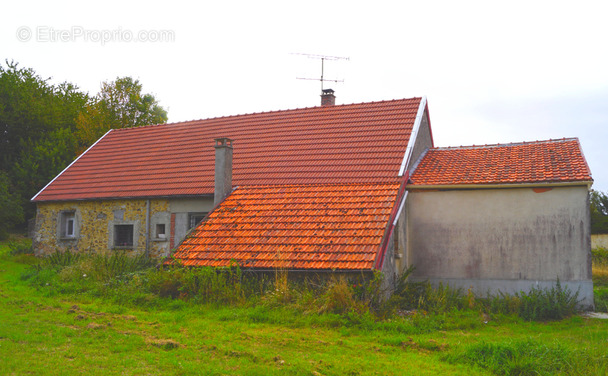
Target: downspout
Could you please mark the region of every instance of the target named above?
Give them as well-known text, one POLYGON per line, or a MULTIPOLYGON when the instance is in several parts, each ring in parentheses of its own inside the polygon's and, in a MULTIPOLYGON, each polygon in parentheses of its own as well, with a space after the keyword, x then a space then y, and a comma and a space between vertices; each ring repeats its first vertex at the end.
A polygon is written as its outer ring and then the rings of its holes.
POLYGON ((145 242, 146 240, 145 247, 145 252, 146 258, 150 256, 149 252, 150 244, 150 201, 148 198, 146 201, 146 223, 145 242))

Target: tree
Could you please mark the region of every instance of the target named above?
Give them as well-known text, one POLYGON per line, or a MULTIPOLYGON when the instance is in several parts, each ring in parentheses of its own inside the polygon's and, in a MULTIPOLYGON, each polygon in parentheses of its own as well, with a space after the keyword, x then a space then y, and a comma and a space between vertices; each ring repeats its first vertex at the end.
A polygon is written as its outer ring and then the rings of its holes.
POLYGON ((608 195, 604 193, 597 191, 592 190, 590 196, 590 204, 591 226, 591 230, 592 234, 608 234, 608 195))
POLYGON ((31 69, 19 67, 17 63, 6 61, 6 67, 0 65, 0 169, 9 180, 8 186, 12 187, 13 194, 9 195, 11 202, 16 200, 27 218, 33 216, 35 207, 29 202, 32 196, 74 159, 78 148, 74 134, 76 130, 76 117, 89 100, 88 95, 83 93, 75 86, 66 82, 56 85, 51 84, 49 79, 43 79, 31 69))
POLYGON ((167 113, 151 94, 141 94, 142 85, 131 77, 118 78, 113 82, 104 82, 98 95, 91 97, 72 84, 65 82, 56 85, 36 74, 32 68, 20 68, 17 63, 6 61, 6 67, 0 63, 0 233, 7 230, 15 221, 23 223, 24 218, 31 218, 35 212, 35 206, 29 201, 33 196, 89 146, 111 128, 133 127, 167 122, 167 113))
POLYGON ((9 176, 4 172, 0 170, 0 240, 6 239, 9 230, 17 224, 21 223, 23 220, 23 211, 19 201, 18 195, 11 193, 9 176))
POLYGON ((142 94, 142 86, 138 80, 134 80, 130 77, 121 77, 112 82, 103 82, 100 93, 90 101, 78 117, 77 122, 77 135, 81 150, 85 149, 110 129, 133 127, 163 123, 167 122, 167 111, 162 108, 152 94, 142 94))
POLYGON ((76 86, 68 83, 53 85, 36 74, 32 69, 20 68, 17 63, 6 61, 7 67, 0 66, 0 170, 7 172, 23 153, 23 145, 34 145, 44 139, 53 131, 66 128, 75 131, 75 121, 77 115, 88 101, 88 96, 80 92, 76 86))

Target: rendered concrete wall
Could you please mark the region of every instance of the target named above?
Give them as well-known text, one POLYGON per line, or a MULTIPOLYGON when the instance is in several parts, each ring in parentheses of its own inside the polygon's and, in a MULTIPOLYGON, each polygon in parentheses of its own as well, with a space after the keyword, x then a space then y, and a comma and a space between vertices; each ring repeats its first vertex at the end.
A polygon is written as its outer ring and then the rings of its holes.
MULTIPOLYGON (((397 225, 396 225, 394 237, 395 237, 393 251, 395 262, 394 260, 395 274, 400 275, 407 268, 406 257, 406 212, 404 209, 400 215, 397 225)), ((413 149, 409 165, 407 166, 406 170, 410 170, 411 168, 425 151, 433 146, 433 144, 429 122, 428 114, 425 110, 420 126, 413 149)))
POLYGON ((448 283, 454 287, 471 288, 478 294, 501 291, 511 293, 528 289, 533 286, 550 286, 558 279, 575 291, 579 290, 583 305, 593 306, 593 294, 591 278, 590 225, 587 186, 554 188, 543 192, 529 188, 432 191, 410 191, 407 207, 407 264, 416 266, 413 279, 448 283))
POLYGON ((189 214, 194 213, 204 213, 213 209, 213 196, 196 199, 158 199, 150 200, 150 220, 149 229, 147 233, 147 199, 120 200, 86 201, 38 203, 35 231, 33 238, 34 249, 37 255, 49 254, 59 250, 71 249, 75 251, 92 252, 104 252, 114 249, 114 226, 123 224, 134 225, 133 246, 125 250, 134 253, 143 253, 146 249, 146 233, 148 237, 150 256, 163 257, 170 253, 172 239, 175 247, 183 238, 189 229, 189 214), (61 237, 61 215, 65 212, 73 212, 75 217, 75 236, 71 238, 61 237), (162 237, 156 233, 157 224, 164 224, 166 236, 162 237))
POLYGON ((190 215, 193 213, 209 213, 214 207, 213 202, 214 198, 212 196, 199 199, 173 199, 170 203, 170 210, 174 218, 172 232, 174 234, 174 238, 172 248, 176 247, 185 237, 190 229, 190 215))

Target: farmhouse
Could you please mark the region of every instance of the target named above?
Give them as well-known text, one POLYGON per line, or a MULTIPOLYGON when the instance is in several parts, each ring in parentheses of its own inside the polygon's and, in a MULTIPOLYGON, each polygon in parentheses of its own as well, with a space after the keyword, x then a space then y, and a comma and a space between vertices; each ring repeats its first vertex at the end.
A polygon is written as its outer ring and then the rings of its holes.
POLYGON ((568 139, 516 144, 451 148, 434 148, 426 98, 416 98, 336 106, 332 91, 324 93, 321 106, 109 131, 34 197, 37 207, 35 250, 40 255, 59 249, 86 251, 121 249, 162 257, 171 254, 187 266, 225 266, 234 263, 256 270, 288 269, 293 271, 370 273, 380 269, 390 280, 411 265, 417 267, 413 278, 444 282, 481 293, 500 290, 510 292, 554 284, 557 279, 579 293, 585 305, 592 305, 588 192, 592 179, 577 139, 568 139))

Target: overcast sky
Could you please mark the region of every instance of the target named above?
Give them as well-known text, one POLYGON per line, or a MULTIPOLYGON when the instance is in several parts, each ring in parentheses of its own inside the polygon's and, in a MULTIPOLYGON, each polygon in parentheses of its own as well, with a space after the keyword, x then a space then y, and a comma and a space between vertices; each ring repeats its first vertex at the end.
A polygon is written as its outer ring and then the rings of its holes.
POLYGON ((335 90, 338 104, 427 96, 435 146, 506 143, 578 136, 595 180, 594 189, 608 192, 608 20, 608 3, 600 1, 505 1, 443 1, 357 2, 307 1, 303 2, 217 1, 194 4, 176 0, 135 2, 105 1, 89 7, 80 1, 36 1, 4 3, 0 12, 0 57, 34 69, 40 75, 56 83, 68 81, 93 95, 99 91, 101 82, 128 75, 140 80, 146 92, 151 92, 168 111, 170 122, 239 114, 315 106, 319 105, 320 82, 295 78, 319 78, 322 61, 296 53, 346 57, 350 59, 325 61, 325 78, 345 81, 324 85, 335 90))

